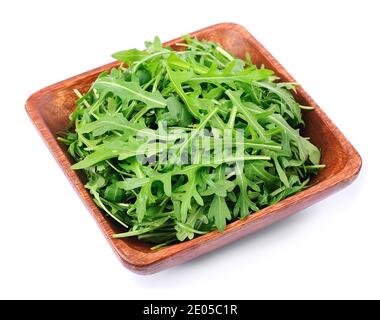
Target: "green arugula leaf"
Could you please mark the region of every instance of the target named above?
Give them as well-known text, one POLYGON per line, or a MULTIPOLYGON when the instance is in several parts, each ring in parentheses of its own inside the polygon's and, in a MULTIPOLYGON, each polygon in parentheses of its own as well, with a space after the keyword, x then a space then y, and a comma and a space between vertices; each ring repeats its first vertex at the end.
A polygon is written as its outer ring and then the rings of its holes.
POLYGON ((145 51, 141 51, 137 49, 130 49, 128 50, 120 51, 113 54, 112 57, 119 61, 120 61, 129 65, 133 65, 132 64, 145 58, 148 54, 149 53, 145 51))
POLYGON ((111 92, 119 97, 124 101, 137 100, 143 102, 151 108, 163 108, 167 105, 165 100, 159 92, 148 92, 142 89, 137 83, 133 82, 127 82, 123 80, 111 78, 112 77, 104 77, 99 79, 93 84, 93 88, 102 91, 107 92, 111 92))
POLYGON ((210 208, 208 213, 209 217, 214 218, 215 224, 215 225, 219 231, 223 231, 225 229, 226 225, 226 220, 230 220, 231 218, 231 214, 229 209, 226 203, 225 198, 217 195, 215 195, 212 202, 211 203, 210 208))

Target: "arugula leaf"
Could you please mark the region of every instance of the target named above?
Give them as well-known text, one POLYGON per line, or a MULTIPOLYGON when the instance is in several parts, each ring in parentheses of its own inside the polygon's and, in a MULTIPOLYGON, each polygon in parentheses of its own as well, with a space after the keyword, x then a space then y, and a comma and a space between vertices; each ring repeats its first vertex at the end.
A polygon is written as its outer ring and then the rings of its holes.
POLYGON ((157 119, 159 121, 165 121, 170 126, 174 126, 187 127, 193 122, 193 118, 184 105, 176 98, 172 96, 167 99, 167 106, 168 112, 158 114, 157 119))
POLYGON ((172 84, 176 92, 185 104, 187 107, 189 111, 195 118, 199 118, 200 117, 200 113, 199 112, 194 104, 194 99, 190 96, 186 94, 182 87, 182 83, 192 77, 192 72, 185 72, 187 71, 179 72, 175 72, 170 68, 168 64, 166 64, 166 69, 168 77, 172 84))
MULTIPOLYGON (((225 167, 222 165, 216 169, 216 180, 217 178, 216 184, 220 186, 220 189, 225 192, 221 192, 215 193, 209 209, 208 215, 210 218, 214 218, 215 225, 219 231, 223 231, 226 226, 226 220, 231 220, 231 213, 228 207, 225 199, 227 194, 227 191, 231 191, 228 186, 228 182, 225 178, 225 167)), ((232 182, 232 190, 234 186, 232 182)))
POLYGON ((112 57, 119 61, 123 62, 129 65, 131 65, 136 62, 141 60, 147 56, 149 54, 145 51, 143 51, 136 49, 130 49, 128 50, 120 51, 113 54, 112 57))
POLYGON ((232 83, 236 81, 251 83, 254 81, 257 81, 266 79, 273 74, 273 71, 266 69, 255 69, 247 73, 246 70, 236 73, 232 74, 218 73, 210 73, 204 74, 200 76, 195 76, 186 81, 188 82, 199 82, 222 83, 232 83))
POLYGON ((215 195, 212 202, 211 203, 210 208, 208 213, 209 217, 210 217, 214 218, 215 224, 215 225, 219 231, 223 231, 225 229, 226 225, 226 219, 229 220, 231 219, 231 215, 230 210, 227 205, 225 199, 225 197, 220 197, 222 196, 215 195))
POLYGON ((225 93, 231 100, 234 106, 236 106, 238 111, 240 112, 240 114, 247 123, 255 130, 259 137, 263 139, 265 141, 269 140, 268 139, 265 133, 265 129, 261 126, 253 114, 249 113, 249 112, 241 102, 240 98, 241 92, 237 91, 233 92, 231 90, 227 90, 225 93))
POLYGON ((128 102, 131 100, 137 100, 143 102, 151 108, 162 108, 166 107, 166 101, 159 92, 148 92, 144 90, 140 87, 138 83, 132 82, 127 82, 123 80, 110 77, 104 77, 94 81, 93 88, 100 91, 111 92, 116 95, 120 97, 124 101, 128 102))
POLYGON ((290 92, 286 90, 278 85, 266 82, 259 82, 256 80, 257 81, 253 81, 253 85, 258 86, 264 88, 278 96, 280 99, 284 101, 286 106, 291 109, 290 115, 296 118, 298 124, 303 123, 301 112, 299 105, 294 99, 290 92))

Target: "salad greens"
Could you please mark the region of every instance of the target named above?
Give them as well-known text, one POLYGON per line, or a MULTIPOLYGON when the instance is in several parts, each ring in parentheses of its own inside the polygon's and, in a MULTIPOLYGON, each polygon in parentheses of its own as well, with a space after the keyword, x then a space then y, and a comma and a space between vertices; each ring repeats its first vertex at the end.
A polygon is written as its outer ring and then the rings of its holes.
POLYGON ((68 146, 68 152, 76 162, 71 168, 83 170, 88 180, 86 186, 98 206, 125 229, 124 233, 114 234, 115 239, 136 236, 153 244, 153 249, 215 230, 223 231, 228 223, 279 201, 305 188, 311 178, 321 167, 319 150, 306 138, 300 135, 299 128, 303 123, 301 109, 311 109, 296 102, 291 92, 296 90, 294 83, 281 83, 271 70, 255 66, 248 55, 245 61, 231 55, 218 44, 184 36, 184 43, 177 44, 178 51, 163 46, 157 37, 151 42, 146 42, 146 50, 132 49, 116 53, 112 56, 122 63, 119 67, 100 74, 88 92, 75 91, 78 96, 77 107, 71 115, 69 130, 58 139, 68 146))

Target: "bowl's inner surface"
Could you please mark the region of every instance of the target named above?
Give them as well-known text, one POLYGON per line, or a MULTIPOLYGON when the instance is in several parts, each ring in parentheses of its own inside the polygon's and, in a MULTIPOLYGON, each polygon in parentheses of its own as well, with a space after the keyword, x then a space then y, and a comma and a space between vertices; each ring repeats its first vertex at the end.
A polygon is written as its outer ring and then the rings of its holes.
MULTIPOLYGON (((74 82, 67 86, 58 87, 53 92, 43 95, 38 103, 39 107, 39 112, 48 129, 53 136, 56 136, 58 132, 66 131, 68 123, 68 117, 75 107, 75 101, 77 98, 72 89, 77 89, 82 93, 89 89, 92 82, 96 79, 97 73, 93 74, 74 82)), ((322 163, 327 166, 312 181, 313 184, 320 182, 335 174, 343 168, 348 159, 345 158, 345 152, 340 152, 343 148, 327 125, 315 112, 306 111, 304 114, 305 126, 302 130, 303 135, 310 137, 312 142, 321 149, 322 155, 322 163)), ((266 67, 272 69, 283 81, 290 81, 286 74, 279 73, 275 66, 252 43, 248 41, 236 30, 225 28, 211 34, 201 32, 196 35, 199 39, 203 38, 220 43, 226 49, 244 60, 247 52, 249 52, 254 63, 259 66, 263 64, 266 67)), ((148 244, 136 239, 123 239, 129 246, 147 253, 151 252, 148 244)), ((307 98, 302 93, 297 93, 296 100, 302 104, 307 104, 307 98)), ((113 232, 120 232, 121 228, 109 218, 109 225, 113 232)), ((61 149, 68 159, 72 162, 66 150, 66 146, 59 144, 61 149)), ((83 175, 76 171, 76 175, 85 183, 83 175)))

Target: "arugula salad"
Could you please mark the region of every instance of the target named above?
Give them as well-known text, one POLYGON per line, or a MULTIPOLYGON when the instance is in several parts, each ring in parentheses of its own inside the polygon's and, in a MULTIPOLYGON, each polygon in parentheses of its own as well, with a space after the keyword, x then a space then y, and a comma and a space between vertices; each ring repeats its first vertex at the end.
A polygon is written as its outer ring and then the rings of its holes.
POLYGON ((74 91, 78 97, 75 110, 70 116, 70 127, 58 139, 66 145, 75 163, 71 168, 83 171, 87 178, 86 187, 92 195, 96 204, 122 227, 122 233, 115 234, 114 238, 137 237, 150 243, 154 249, 201 235, 216 230, 222 232, 231 221, 241 219, 306 188, 310 180, 323 166, 320 162, 320 151, 305 137, 301 136, 299 130, 304 124, 301 111, 313 108, 298 104, 291 93, 297 89, 295 83, 282 83, 270 69, 252 64, 249 54, 244 61, 232 55, 219 44, 185 36, 183 43, 176 44, 175 50, 163 46, 157 37, 151 42, 146 42, 146 50, 132 49, 115 53, 113 57, 120 62, 120 66, 100 74, 87 92, 74 91))

